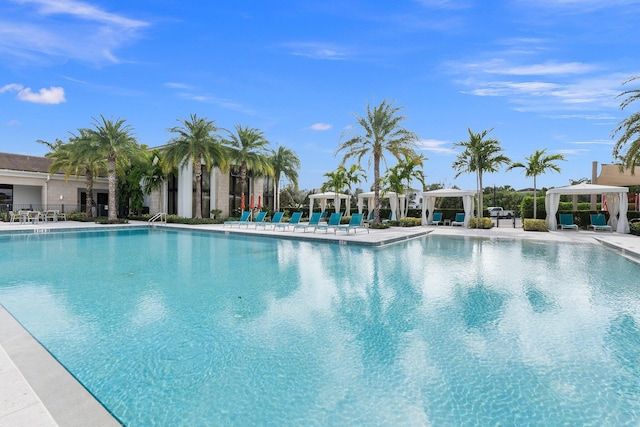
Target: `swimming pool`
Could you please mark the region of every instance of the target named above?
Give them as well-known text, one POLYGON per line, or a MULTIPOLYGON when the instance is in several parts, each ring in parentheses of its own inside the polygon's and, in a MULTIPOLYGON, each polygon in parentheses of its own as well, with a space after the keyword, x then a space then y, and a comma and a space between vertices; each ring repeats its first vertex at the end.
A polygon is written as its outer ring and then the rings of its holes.
POLYGON ((408 426, 515 425, 637 425, 640 418, 640 265, 597 246, 432 236, 381 248, 159 229, 2 236, 0 302, 119 419, 129 426, 164 425, 368 425, 408 426))

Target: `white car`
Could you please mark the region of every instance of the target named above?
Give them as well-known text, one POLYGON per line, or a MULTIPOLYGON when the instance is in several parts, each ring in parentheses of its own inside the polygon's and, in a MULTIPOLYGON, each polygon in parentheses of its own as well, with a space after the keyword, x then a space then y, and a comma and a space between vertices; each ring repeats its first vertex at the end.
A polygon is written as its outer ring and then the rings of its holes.
POLYGON ((505 218, 511 218, 515 216, 515 212, 512 210, 505 210, 501 207, 489 207, 487 208, 490 217, 505 218))

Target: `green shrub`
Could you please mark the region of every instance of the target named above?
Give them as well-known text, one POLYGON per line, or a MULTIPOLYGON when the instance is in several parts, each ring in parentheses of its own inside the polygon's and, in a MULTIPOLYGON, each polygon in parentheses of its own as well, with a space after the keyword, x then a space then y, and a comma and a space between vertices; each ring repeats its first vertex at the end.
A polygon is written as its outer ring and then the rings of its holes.
POLYGON ((126 224, 130 221, 126 218, 118 218, 114 220, 111 220, 107 217, 95 217, 97 218, 93 218, 94 222, 100 224, 126 224))
POLYGON ((548 231, 546 220, 540 219, 535 219, 525 218, 523 221, 523 229, 526 231, 548 231))
POLYGON ((492 221, 491 218, 488 218, 485 217, 481 218, 470 218, 469 223, 469 228, 488 229, 492 228, 494 226, 492 221))
POLYGON ((640 235, 640 222, 635 222, 630 224, 630 228, 631 234, 638 235, 640 235))
POLYGON ((369 223, 369 228, 374 229, 386 229, 391 227, 391 226, 390 222, 386 222, 378 224, 371 222, 373 223, 369 223))
POLYGON ((402 218, 397 221, 393 221, 395 224, 396 222, 398 226, 403 227, 409 227, 420 226, 422 221, 421 218, 407 217, 403 218, 402 218))

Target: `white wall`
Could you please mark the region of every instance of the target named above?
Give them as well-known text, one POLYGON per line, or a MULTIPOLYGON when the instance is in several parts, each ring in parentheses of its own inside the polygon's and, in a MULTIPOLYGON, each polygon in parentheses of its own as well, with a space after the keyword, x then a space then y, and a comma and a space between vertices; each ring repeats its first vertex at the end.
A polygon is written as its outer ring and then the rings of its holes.
POLYGON ((42 187, 32 186, 14 185, 13 190, 13 203, 16 205, 30 205, 28 204, 35 205, 39 208, 42 203, 42 187))

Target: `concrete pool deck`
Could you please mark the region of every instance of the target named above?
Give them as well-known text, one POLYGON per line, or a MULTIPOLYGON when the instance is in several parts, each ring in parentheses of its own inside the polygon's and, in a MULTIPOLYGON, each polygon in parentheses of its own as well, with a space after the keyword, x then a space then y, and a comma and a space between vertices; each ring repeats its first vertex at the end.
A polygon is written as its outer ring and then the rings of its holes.
MULTIPOLYGON (((116 426, 121 424, 0 305, 0 426, 116 426)), ((369 233, 363 230, 348 235, 344 232, 330 233, 279 231, 217 225, 177 225, 169 224, 156 227, 179 228, 219 233, 260 235, 273 237, 325 241, 342 244, 357 244, 371 246, 378 246, 428 235, 465 236, 484 237, 494 239, 520 239, 602 245, 640 263, 640 236, 622 235, 617 233, 586 231, 525 232, 520 228, 502 227, 485 230, 468 229, 448 226, 429 226, 405 228, 395 227, 382 230, 373 230, 369 233)), ((101 225, 68 221, 48 223, 37 225, 23 225, 0 222, 0 234, 15 232, 35 233, 79 229, 105 229, 124 226, 101 225)), ((145 226, 145 222, 132 222, 129 226, 145 226)))

